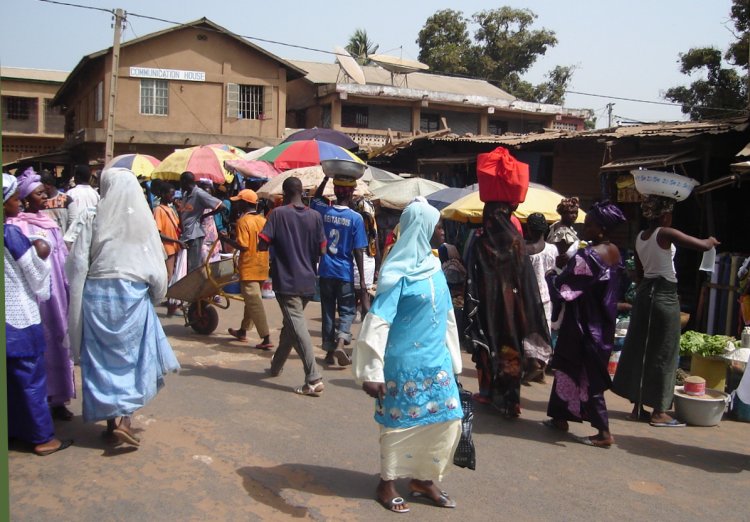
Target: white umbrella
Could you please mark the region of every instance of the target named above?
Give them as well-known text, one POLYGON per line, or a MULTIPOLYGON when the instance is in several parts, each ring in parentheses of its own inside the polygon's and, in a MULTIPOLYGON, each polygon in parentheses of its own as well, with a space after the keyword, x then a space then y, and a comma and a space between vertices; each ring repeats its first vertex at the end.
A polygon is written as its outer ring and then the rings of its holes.
POLYGON ((363 176, 362 175, 362 180, 368 183, 378 180, 390 180, 399 181, 405 179, 400 176, 396 174, 390 172, 373 166, 368 166, 363 176))
POLYGON ((273 148, 270 146, 265 146, 267 147, 262 147, 256 150, 251 151, 244 154, 244 160, 255 160, 273 148))
POLYGON ((439 190, 447 188, 447 185, 421 178, 409 178, 402 181, 379 182, 373 181, 370 186, 372 194, 372 199, 379 199, 382 207, 401 210, 416 196, 427 196, 439 190))
MULTIPOLYGON (((303 189, 308 191, 311 195, 317 188, 324 178, 324 174, 321 166, 317 165, 315 166, 305 167, 288 170, 267 182, 258 189, 257 193, 259 197, 270 199, 274 196, 283 195, 282 187, 284 180, 290 177, 296 177, 300 179, 302 183, 303 189)), ((367 184, 360 178, 357 182, 354 193, 357 196, 366 196, 370 194, 367 184)), ((325 188, 323 195, 329 197, 334 197, 333 181, 330 179, 325 188)))

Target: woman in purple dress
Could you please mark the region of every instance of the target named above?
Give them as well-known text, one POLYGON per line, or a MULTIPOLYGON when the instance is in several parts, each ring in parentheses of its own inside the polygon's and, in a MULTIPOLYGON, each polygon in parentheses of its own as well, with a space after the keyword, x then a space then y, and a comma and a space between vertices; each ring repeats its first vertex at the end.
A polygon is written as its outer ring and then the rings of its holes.
POLYGON ((551 365, 556 370, 547 413, 552 418, 544 421, 545 426, 563 431, 568 431, 568 421, 581 422, 587 419, 598 432, 595 436, 577 438, 578 442, 597 447, 610 447, 614 441, 609 428, 604 392, 612 386, 607 367, 614 340, 618 291, 623 268, 618 248, 609 241, 609 234, 613 228, 625 221, 625 217, 615 205, 607 202, 594 203, 585 220, 583 236, 589 245, 578 250, 569 261, 564 254, 558 257, 558 266, 567 261, 561 273, 548 272, 547 279, 552 300, 567 303, 551 365))
POLYGON ((7 222, 18 226, 27 237, 44 238, 51 247, 49 258, 51 265, 51 287, 49 300, 40 302, 40 310, 46 344, 45 359, 47 378, 47 395, 53 418, 60 420, 71 420, 74 414, 65 406, 75 395, 73 364, 68 333, 68 317, 69 295, 68 282, 64 272, 64 266, 68 253, 61 231, 56 221, 43 211, 48 197, 40 176, 30 167, 18 177, 18 192, 25 205, 25 211, 7 222))

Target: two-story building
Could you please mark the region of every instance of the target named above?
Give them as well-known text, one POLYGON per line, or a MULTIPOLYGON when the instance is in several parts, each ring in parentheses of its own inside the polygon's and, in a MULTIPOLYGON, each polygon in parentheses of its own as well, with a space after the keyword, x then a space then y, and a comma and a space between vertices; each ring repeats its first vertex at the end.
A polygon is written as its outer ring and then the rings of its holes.
POLYGON ((63 71, 17 68, 13 67, 0 67, 1 110, 2 124, 2 152, 4 165, 12 164, 21 158, 33 156, 45 156, 60 148, 63 142, 64 117, 58 108, 53 107, 52 101, 56 93, 69 74, 63 71))
MULTIPOLYGON (((252 149, 280 142, 286 126, 287 82, 304 76, 305 71, 204 18, 122 43, 120 47, 114 122, 114 155, 138 151, 163 158, 176 148, 215 143, 224 143, 242 148, 252 149)), ((54 97, 54 104, 63 108, 65 120, 65 147, 75 159, 99 160, 103 158, 110 98, 110 77, 113 65, 113 54, 110 48, 83 57, 54 97)))

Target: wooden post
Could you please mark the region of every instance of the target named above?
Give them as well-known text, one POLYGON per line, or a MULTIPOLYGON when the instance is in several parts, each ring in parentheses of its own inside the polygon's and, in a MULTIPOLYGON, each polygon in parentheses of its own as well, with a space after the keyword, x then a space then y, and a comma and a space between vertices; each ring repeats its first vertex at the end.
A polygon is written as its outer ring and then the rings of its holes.
POLYGON ((108 114, 106 130, 105 155, 105 165, 113 158, 115 124, 115 109, 117 90, 117 80, 119 67, 120 49, 120 43, 122 27, 125 20, 125 14, 123 10, 119 8, 115 10, 114 35, 112 53, 112 58, 108 107, 108 114))

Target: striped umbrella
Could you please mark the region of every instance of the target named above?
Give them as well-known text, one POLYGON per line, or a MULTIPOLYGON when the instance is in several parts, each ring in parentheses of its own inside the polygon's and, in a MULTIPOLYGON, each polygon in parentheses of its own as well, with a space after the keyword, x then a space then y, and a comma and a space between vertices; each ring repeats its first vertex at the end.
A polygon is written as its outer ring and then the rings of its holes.
POLYGON ((113 168, 125 168, 131 170, 138 178, 149 179, 151 178, 153 170, 160 164, 160 160, 152 156, 143 154, 132 153, 117 156, 111 159, 104 167, 104 169, 113 168))
POLYGON ((345 149, 333 144, 324 141, 310 140, 299 140, 280 144, 256 159, 273 163, 277 169, 284 170, 319 165, 322 160, 333 159, 344 159, 364 163, 359 157, 345 149))
POLYGON ((206 146, 197 146, 184 149, 178 149, 166 157, 152 173, 152 178, 174 181, 179 180, 181 174, 186 171, 192 172, 196 179, 206 178, 219 184, 232 182, 234 175, 224 167, 224 161, 241 159, 240 156, 216 147, 206 146))

